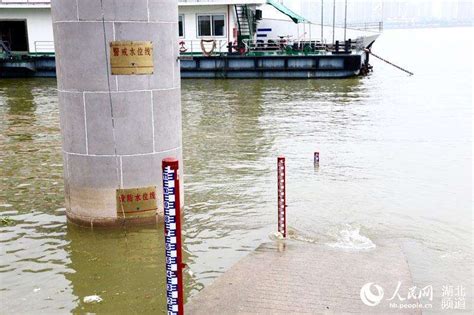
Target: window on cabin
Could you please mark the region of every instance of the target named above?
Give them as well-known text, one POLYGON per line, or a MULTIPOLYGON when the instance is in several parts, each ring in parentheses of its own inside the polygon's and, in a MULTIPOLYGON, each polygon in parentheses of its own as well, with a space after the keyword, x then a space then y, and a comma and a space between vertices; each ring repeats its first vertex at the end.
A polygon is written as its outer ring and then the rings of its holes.
POLYGON ((224 15, 214 15, 212 16, 213 26, 213 35, 216 36, 224 36, 224 24, 225 18, 224 20, 224 15))
POLYGON ((225 15, 221 14, 216 14, 212 15, 198 15, 198 36, 225 36, 225 15))
POLYGON ((178 27, 179 29, 179 37, 184 37, 184 15, 179 15, 178 27))
POLYGON ((201 15, 199 16, 198 17, 198 35, 201 36, 211 36, 211 16, 207 15, 206 16, 202 15, 201 15))

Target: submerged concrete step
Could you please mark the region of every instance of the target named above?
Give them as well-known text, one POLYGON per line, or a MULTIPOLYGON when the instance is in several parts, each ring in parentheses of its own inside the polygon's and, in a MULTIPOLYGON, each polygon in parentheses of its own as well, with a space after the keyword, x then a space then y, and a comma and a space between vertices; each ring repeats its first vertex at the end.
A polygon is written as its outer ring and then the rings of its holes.
POLYGON ((265 243, 235 265, 227 272, 189 301, 185 307, 186 314, 286 314, 309 313, 339 313, 343 312, 360 313, 402 313, 417 314, 422 313, 417 309, 396 308, 393 303, 403 303, 398 296, 406 299, 407 293, 413 285, 409 267, 400 246, 389 242, 380 244, 372 251, 352 251, 335 249, 322 245, 287 240, 273 243, 265 243), (371 289, 363 292, 372 306, 364 304, 361 298, 361 288, 365 285, 371 289), (398 286, 398 295, 391 299, 398 286))

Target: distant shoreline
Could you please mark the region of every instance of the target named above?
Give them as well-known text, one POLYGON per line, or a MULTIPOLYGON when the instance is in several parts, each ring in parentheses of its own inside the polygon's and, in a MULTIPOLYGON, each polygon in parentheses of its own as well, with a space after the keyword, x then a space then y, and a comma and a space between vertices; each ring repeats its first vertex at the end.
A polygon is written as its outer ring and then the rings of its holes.
POLYGON ((408 23, 388 22, 384 21, 383 24, 383 28, 386 29, 399 29, 422 28, 441 28, 464 27, 473 27, 472 23, 467 23, 462 22, 458 23, 444 23, 440 22, 434 23, 436 22, 428 23, 408 23))

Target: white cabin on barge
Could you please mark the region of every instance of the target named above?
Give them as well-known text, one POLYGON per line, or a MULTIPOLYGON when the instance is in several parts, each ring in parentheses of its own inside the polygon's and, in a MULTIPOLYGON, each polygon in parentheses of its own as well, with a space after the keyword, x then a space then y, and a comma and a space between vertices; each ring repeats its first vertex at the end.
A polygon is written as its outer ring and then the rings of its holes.
MULTIPOLYGON (((179 44, 180 50, 193 51, 201 51, 201 41, 216 41, 214 51, 225 51, 228 43, 235 43, 239 35, 239 30, 249 36, 255 37, 256 29, 252 29, 252 25, 243 25, 241 15, 249 13, 256 18, 261 18, 261 12, 258 7, 266 4, 267 0, 184 0, 178 2, 179 8, 178 24, 179 44)), ((0 39, 11 51, 35 54, 40 53, 54 53, 54 48, 50 0, 0 0, 0 39)))
MULTIPOLYGON (((229 52, 229 44, 236 46, 240 39, 259 43, 274 42, 285 38, 292 41, 304 41, 317 40, 325 43, 329 42, 326 38, 334 37, 330 28, 326 27, 325 38, 321 38, 320 25, 312 23, 275 0, 182 0, 178 2, 179 10, 177 31, 179 35, 179 41, 177 45, 182 53, 194 52, 207 54, 229 52)), ((50 0, 0 0, 0 39, 5 47, 17 53, 34 54, 54 53, 50 0)), ((354 38, 368 34, 365 32, 350 30, 348 36, 354 38)), ((340 29, 336 33, 336 38, 342 40, 342 33, 340 29)))

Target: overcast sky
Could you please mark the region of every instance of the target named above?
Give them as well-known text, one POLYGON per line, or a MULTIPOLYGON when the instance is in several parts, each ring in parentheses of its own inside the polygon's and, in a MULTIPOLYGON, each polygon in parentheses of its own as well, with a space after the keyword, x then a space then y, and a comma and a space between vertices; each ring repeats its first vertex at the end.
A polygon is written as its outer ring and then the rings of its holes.
MULTIPOLYGON (((472 20, 472 0, 363 0, 347 0, 348 12, 348 21, 357 22, 372 22, 396 20, 426 21, 432 19, 437 19, 450 21, 461 20, 472 20)), ((290 8, 316 23, 320 22, 320 14, 321 0, 283 0, 283 3, 290 8)), ((344 18, 344 10, 345 0, 336 0, 336 23, 341 23, 344 18)), ((333 0, 324 0, 325 23, 330 23, 332 20, 333 0)))

